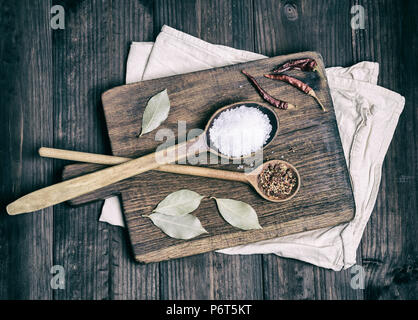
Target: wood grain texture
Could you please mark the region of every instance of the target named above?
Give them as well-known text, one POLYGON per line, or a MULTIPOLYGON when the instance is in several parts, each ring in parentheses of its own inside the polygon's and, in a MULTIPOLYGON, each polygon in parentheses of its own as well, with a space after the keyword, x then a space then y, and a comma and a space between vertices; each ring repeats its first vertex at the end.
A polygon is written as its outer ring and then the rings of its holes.
POLYGON ((395 2, 387 2, 383 5, 370 1, 363 1, 369 17, 376 17, 367 21, 365 31, 353 35, 357 45, 357 60, 369 59, 379 62, 380 66, 379 84, 404 95, 407 100, 382 168, 382 178, 375 208, 366 229, 361 245, 362 264, 367 270, 365 298, 370 299, 415 299, 418 295, 418 250, 416 246, 417 214, 417 127, 417 109, 416 104, 418 93, 415 70, 417 70, 416 54, 418 50, 417 32, 418 28, 414 12, 418 11, 418 3, 414 1, 405 1, 402 6, 395 2))
MULTIPOLYGON (((100 97, 102 92, 113 86, 124 82, 126 58, 130 42, 134 40, 150 40, 150 13, 149 4, 136 1, 127 2, 123 1, 69 1, 64 4, 66 11, 66 30, 54 32, 55 94, 55 147, 74 148, 99 152, 106 152, 107 143, 100 97)), ((55 229, 55 261, 66 269, 69 284, 64 291, 56 291, 56 299, 106 299, 123 297, 130 298, 152 298, 158 295, 158 276, 145 280, 148 275, 158 273, 158 266, 143 267, 133 265, 127 255, 122 255, 129 250, 122 231, 98 222, 98 214, 101 207, 100 203, 78 209, 69 209, 64 205, 56 207, 55 229)))
MULTIPOLYGON (((332 1, 320 0, 316 1, 302 0, 291 1, 263 0, 254 2, 255 33, 255 51, 267 55, 278 55, 303 50, 313 50, 321 52, 326 66, 346 66, 353 63, 352 48, 352 30, 350 26, 352 1, 332 1)), ((266 299, 334 299, 338 296, 342 299, 361 299, 363 295, 363 290, 353 290, 349 287, 350 271, 346 270, 338 273, 333 277, 326 277, 329 272, 320 268, 298 261, 285 259, 270 255, 263 255, 264 295, 266 299)))
MULTIPOLYGON (((66 26, 64 30, 56 30, 53 34, 54 84, 54 146, 64 148, 76 147, 82 150, 95 150, 99 152, 104 152, 105 140, 102 133, 103 129, 99 102, 100 92, 108 88, 108 84, 104 81, 108 76, 108 69, 99 66, 109 64, 109 52, 108 39, 110 27, 109 20, 101 18, 108 16, 109 9, 109 3, 98 1, 68 1, 63 5, 66 11, 65 22, 66 26)), ((91 213, 100 211, 100 204, 94 204, 76 210, 68 208, 64 205, 55 206, 54 219, 54 263, 63 266, 66 271, 66 278, 67 284, 65 290, 54 290, 54 298, 67 300, 88 299, 106 299, 109 295, 108 285, 109 273, 109 230, 107 226, 97 223, 97 215, 91 213)), ((57 171, 61 164, 54 161, 57 171)))
MULTIPOLYGON (((349 13, 352 5, 350 1, 316 1, 302 0, 290 1, 262 0, 254 2, 255 34, 255 48, 257 52, 267 55, 283 54, 303 50, 313 50, 321 52, 326 66, 347 65, 352 64, 351 34, 350 21, 351 17, 349 13)), ((343 290, 343 285, 348 284, 346 279, 351 277, 349 271, 343 271, 339 273, 332 279, 325 279, 324 273, 321 269, 299 261, 280 258, 272 255, 263 255, 264 295, 266 299, 332 299, 337 294, 344 299, 361 298, 362 291, 356 290, 343 290)))
POLYGON ((0 85, 1 106, 0 111, 0 133, 1 137, 0 150, 1 157, 0 176, 1 211, 0 218, 0 299, 52 299, 50 268, 53 264, 53 208, 49 208, 32 215, 23 216, 16 219, 9 217, 4 209, 8 202, 34 189, 46 186, 52 182, 52 164, 39 159, 35 153, 40 144, 51 144, 53 135, 52 83, 51 32, 49 28, 49 1, 30 1, 10 2, 2 1, 0 5, 0 85))
MULTIPOLYGON (((159 268, 158 264, 150 265, 138 265, 132 258, 131 248, 126 230, 117 227, 109 226, 110 234, 110 245, 109 278, 108 287, 110 299, 157 299, 160 295, 160 281, 159 268)), ((126 58, 129 51, 129 47, 132 41, 153 41, 153 22, 154 2, 151 0, 139 0, 131 1, 119 0, 112 2, 111 12, 108 16, 111 20, 112 29, 111 36, 109 40, 110 54, 113 58, 108 67, 111 76, 109 86, 117 85, 125 82, 126 64, 126 58)), ((109 143, 105 145, 110 149, 109 143)), ((108 133, 103 133, 106 137, 108 133)))
MULTIPOLYGON (((227 297, 231 299, 238 298, 250 298, 254 296, 261 297, 263 284, 259 276, 261 268, 261 258, 253 256, 227 257, 222 269, 213 261, 216 261, 215 253, 210 253, 168 261, 161 264, 171 268, 161 273, 161 298, 172 297, 186 299, 202 299, 209 296, 227 297), (226 286, 216 274, 229 274, 228 283, 238 283, 243 285, 232 285, 226 286), (248 266, 249 273, 237 272, 242 264, 248 266), (188 270, 189 277, 184 276, 176 270, 188 270), (193 288, 197 284, 206 289, 197 291, 193 288), (212 292, 216 289, 216 295, 212 292)), ((155 2, 154 13, 154 25, 155 35, 159 32, 163 23, 208 41, 247 50, 254 50, 253 27, 253 1, 244 0, 240 1, 233 0, 215 1, 182 1, 160 0, 155 2), (233 37, 228 36, 231 32, 235 33, 233 37)))

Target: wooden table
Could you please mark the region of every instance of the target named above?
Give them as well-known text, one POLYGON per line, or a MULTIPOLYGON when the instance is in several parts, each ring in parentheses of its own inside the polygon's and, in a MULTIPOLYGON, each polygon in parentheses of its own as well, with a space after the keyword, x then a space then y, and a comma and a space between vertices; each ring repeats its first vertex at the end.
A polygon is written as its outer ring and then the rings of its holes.
POLYGON ((344 0, 338 1, 310 0, 276 1, 270 0, 160 1, 120 0, 64 1, 65 15, 65 30, 54 30, 49 26, 51 1, 39 0, 5 1, 0 8, 1 47, 0 86, 1 209, 0 220, 0 299, 356 299, 417 299, 417 268, 418 264, 416 175, 417 167, 417 107, 414 101, 418 100, 417 27, 415 15, 418 11, 418 2, 414 0, 401 1, 393 0, 370 1, 344 0), (269 255, 233 256, 211 253, 156 264, 140 265, 133 262, 124 229, 98 222, 100 203, 74 209, 62 204, 38 213, 11 217, 5 214, 5 205, 20 196, 56 181, 65 162, 42 159, 36 155, 37 147, 45 146, 101 153, 110 153, 100 101, 100 93, 124 82, 126 60, 130 41, 153 41, 164 23, 208 41, 261 53, 270 56, 308 50, 321 52, 327 66, 347 66, 363 60, 378 61, 381 68, 379 84, 404 95, 407 102, 384 163, 381 185, 376 205, 358 250, 358 262, 366 271, 365 290, 352 290, 350 270, 335 272, 301 262, 269 255), (50 270, 53 265, 62 265, 67 273, 65 290, 53 290, 50 285, 51 275, 50 270), (366 13, 365 30, 352 30, 350 8, 357 4, 363 5, 366 13))

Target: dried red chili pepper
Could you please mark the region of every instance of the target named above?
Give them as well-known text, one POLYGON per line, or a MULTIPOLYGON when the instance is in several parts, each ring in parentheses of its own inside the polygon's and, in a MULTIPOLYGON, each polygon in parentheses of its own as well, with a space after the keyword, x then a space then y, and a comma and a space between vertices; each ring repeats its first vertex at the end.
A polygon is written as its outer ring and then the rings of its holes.
POLYGON ((265 77, 270 79, 283 81, 289 84, 303 92, 313 97, 318 103, 324 112, 326 112, 327 111, 317 96, 314 90, 308 85, 300 80, 293 77, 281 74, 266 74, 265 77))
POLYGON ((242 73, 247 76, 247 77, 252 83, 258 91, 263 99, 268 102, 275 107, 286 110, 286 109, 290 109, 295 108, 297 107, 285 101, 282 101, 273 97, 264 90, 258 83, 254 77, 249 74, 244 70, 242 70, 242 73))
POLYGON ((280 73, 291 70, 309 71, 310 72, 315 71, 320 72, 316 60, 308 58, 304 58, 306 59, 291 60, 279 66, 272 71, 275 73, 280 73))

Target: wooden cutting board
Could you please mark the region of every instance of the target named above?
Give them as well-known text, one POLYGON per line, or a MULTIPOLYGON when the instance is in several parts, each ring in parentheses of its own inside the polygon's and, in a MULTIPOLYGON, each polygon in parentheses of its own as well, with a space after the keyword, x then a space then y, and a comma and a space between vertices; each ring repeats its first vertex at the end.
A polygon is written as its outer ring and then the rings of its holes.
MULTIPOLYGON (((288 73, 310 84, 328 110, 325 114, 313 99, 285 83, 264 78, 263 75, 287 60, 310 57, 316 59, 323 73, 325 73, 322 57, 313 51, 285 56, 280 56, 248 63, 131 84, 114 88, 101 95, 113 154, 118 156, 135 157, 151 153, 162 143, 163 134, 157 130, 140 137, 142 116, 147 101, 155 94, 167 88, 171 104, 171 110, 168 118, 159 129, 170 129, 177 138, 179 126, 187 125, 187 131, 197 128, 203 129, 208 119, 218 108, 236 102, 248 100, 264 102, 240 70, 244 69, 257 78, 263 87, 273 95, 298 106, 296 110, 276 110, 280 121, 279 135, 264 152, 264 160, 281 159, 286 160, 298 168, 302 182, 299 193, 290 201, 282 203, 272 203, 263 199, 247 184, 151 171, 73 200, 74 205, 108 197, 113 194, 120 194, 127 226, 136 260, 147 263, 182 257, 324 227, 337 225, 351 220, 354 215, 354 202, 349 177, 339 136, 333 105, 326 79, 321 79, 317 74, 294 71, 288 73), (227 224, 220 216, 213 200, 205 199, 194 213, 209 233, 187 241, 172 239, 167 236, 142 215, 151 213, 157 204, 172 192, 186 188, 197 192, 201 195, 241 200, 250 204, 258 214, 262 230, 242 231, 227 224)), ((64 172, 64 179, 100 168, 100 165, 69 165, 64 172)), ((238 164, 225 164, 207 165, 213 168, 239 171, 238 164)))

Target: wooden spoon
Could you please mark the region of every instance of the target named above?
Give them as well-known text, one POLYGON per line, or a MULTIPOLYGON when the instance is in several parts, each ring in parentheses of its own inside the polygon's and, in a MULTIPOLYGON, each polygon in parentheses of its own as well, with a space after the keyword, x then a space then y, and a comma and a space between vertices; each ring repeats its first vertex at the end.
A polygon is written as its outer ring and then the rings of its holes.
MULTIPOLYGON (((299 189, 301 181, 300 176, 296 168, 287 162, 280 160, 272 160, 264 163, 250 172, 248 173, 230 171, 193 166, 168 164, 159 166, 155 170, 163 172, 204 177, 224 180, 244 182, 250 184, 260 196, 269 201, 276 202, 282 202, 287 201, 295 196, 299 189), (277 164, 284 164, 294 172, 297 178, 297 185, 290 195, 281 199, 268 196, 263 192, 258 183, 258 177, 265 168, 271 165, 275 165, 277 164)), ((40 156, 44 157, 90 163, 106 165, 115 165, 132 160, 129 158, 119 157, 96 154, 41 147, 39 151, 40 156)))
POLYGON ((272 131, 270 137, 263 147, 264 148, 272 141, 277 134, 279 121, 275 112, 269 106, 250 101, 245 101, 232 104, 219 109, 212 116, 208 122, 203 133, 193 139, 136 159, 82 176, 58 183, 54 185, 33 192, 18 199, 7 206, 6 209, 9 215, 15 215, 43 209, 50 206, 64 202, 90 192, 150 170, 157 168, 161 165, 171 163, 188 157, 187 156, 209 151, 226 158, 233 159, 232 157, 227 157, 218 152, 214 147, 208 145, 209 137, 209 130, 213 124, 214 120, 219 116, 221 112, 244 105, 257 108, 269 117, 272 127, 272 131))

